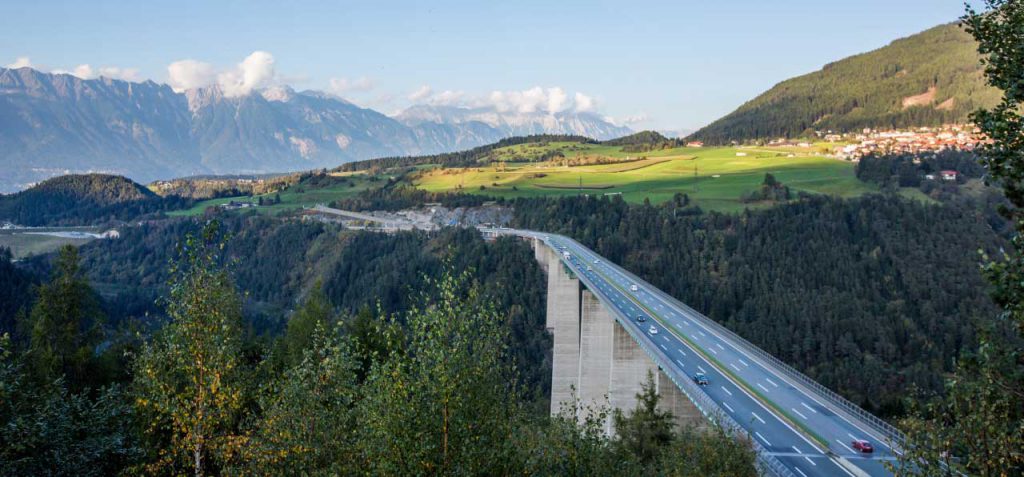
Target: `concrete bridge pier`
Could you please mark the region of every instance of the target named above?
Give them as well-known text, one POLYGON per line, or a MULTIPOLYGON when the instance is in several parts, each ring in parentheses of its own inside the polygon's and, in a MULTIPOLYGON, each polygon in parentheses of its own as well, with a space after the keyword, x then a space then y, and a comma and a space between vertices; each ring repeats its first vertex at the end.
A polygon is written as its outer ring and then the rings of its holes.
MULTIPOLYGON (((583 288, 580 282, 562 262, 560 256, 539 240, 533 239, 536 259, 546 268, 548 280, 547 315, 546 326, 553 334, 554 340, 551 398, 551 415, 557 415, 565 404, 571 404, 573 388, 580 405, 586 406, 606 406, 628 413, 637 406, 637 398, 649 372, 654 373, 654 381, 660 397, 660 408, 672 412, 678 425, 703 427, 707 425, 701 413, 664 373, 591 291, 583 288)), ((603 425, 610 436, 615 433, 610 415, 603 425)), ((581 420, 586 416, 576 415, 581 420)))

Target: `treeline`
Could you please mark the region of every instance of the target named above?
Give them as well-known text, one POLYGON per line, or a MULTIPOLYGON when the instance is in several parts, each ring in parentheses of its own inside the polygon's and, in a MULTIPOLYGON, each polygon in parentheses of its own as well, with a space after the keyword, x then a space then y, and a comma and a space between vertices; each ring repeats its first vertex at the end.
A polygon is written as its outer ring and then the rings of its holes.
POLYGON ((596 143, 596 141, 582 136, 566 135, 543 134, 509 138, 503 139, 495 143, 457 152, 420 156, 394 157, 365 160, 346 163, 334 169, 334 171, 360 171, 374 169, 387 169, 399 167, 409 167, 418 165, 435 164, 445 167, 466 167, 477 165, 481 159, 488 157, 492 151, 505 147, 522 144, 542 142, 567 142, 596 143))
POLYGON ((763 211, 748 211, 738 215, 710 214, 688 216, 680 204, 630 206, 618 198, 521 199, 514 202, 516 227, 566 233, 690 305, 823 384, 875 412, 889 416, 904 413, 901 400, 916 388, 926 392, 941 392, 943 375, 951 371, 960 351, 977 340, 971 321, 996 314, 978 270, 979 257, 970 251, 996 252, 1007 243, 993 231, 987 214, 967 204, 927 205, 888 196, 870 196, 852 201, 813 196, 763 211))
POLYGON ((438 192, 430 192, 411 186, 390 182, 383 187, 368 189, 361 192, 354 197, 344 198, 332 202, 329 206, 345 210, 359 211, 372 210, 384 210, 393 211, 417 207, 430 203, 438 203, 448 208, 480 206, 491 199, 484 196, 462 193, 438 192))
POLYGON ((935 175, 934 180, 941 180, 940 171, 956 171, 959 176, 957 183, 964 183, 968 179, 982 178, 987 172, 975 153, 968 151, 946 150, 928 154, 869 155, 862 158, 855 167, 855 173, 858 179, 883 185, 892 185, 902 187, 919 187, 926 179, 926 175, 935 175))
POLYGON ((476 278, 447 261, 417 290, 408 290, 413 306, 396 313, 336 311, 326 293, 314 286, 290 317, 283 331, 269 340, 256 338, 246 330, 244 295, 226 264, 232 260, 222 242, 226 232, 214 222, 182 238, 168 267, 168 281, 161 308, 167 320, 158 331, 134 340, 115 340, 104 329, 105 318, 70 246, 62 250, 30 313, 19 317, 18 335, 0 334, 0 475, 602 475, 754 476, 754 455, 747 441, 716 431, 706 433, 673 428, 671 415, 658 410, 658 398, 650 378, 635 410, 612 414, 620 435, 609 439, 602 431, 607 409, 581 410, 584 421, 578 426, 573 402, 559 418, 541 418, 532 411, 513 356, 515 337, 507 312, 492 300, 476 278))
POLYGON ((642 131, 631 135, 602 142, 603 145, 622 146, 622 152, 636 152, 640 153, 663 149, 668 149, 680 147, 684 145, 684 141, 680 139, 670 139, 655 131, 642 131))
POLYGON ((124 177, 98 174, 66 175, 50 179, 24 191, 0 197, 0 219, 27 226, 62 225, 84 225, 107 221, 128 221, 144 215, 185 208, 192 204, 191 200, 175 196, 161 197, 124 177))

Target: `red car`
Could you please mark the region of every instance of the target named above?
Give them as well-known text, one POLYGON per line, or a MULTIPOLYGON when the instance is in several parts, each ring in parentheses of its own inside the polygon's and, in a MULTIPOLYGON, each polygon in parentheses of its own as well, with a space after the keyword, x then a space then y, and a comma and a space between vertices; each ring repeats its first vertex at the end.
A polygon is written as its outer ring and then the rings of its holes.
POLYGON ((852 445, 853 449, 863 453, 873 453, 873 448, 872 444, 865 440, 859 440, 853 440, 852 445))

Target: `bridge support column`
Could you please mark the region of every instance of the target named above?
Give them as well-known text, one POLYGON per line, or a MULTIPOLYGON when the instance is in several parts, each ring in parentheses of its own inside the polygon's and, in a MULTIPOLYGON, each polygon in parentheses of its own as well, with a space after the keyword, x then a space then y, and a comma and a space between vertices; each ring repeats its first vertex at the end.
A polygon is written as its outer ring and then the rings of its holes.
POLYGON ((606 404, 605 397, 610 395, 611 387, 614 335, 617 324, 612 316, 590 291, 584 290, 582 295, 580 335, 579 391, 580 403, 585 406, 602 406, 606 404))
POLYGON ((579 390, 580 333, 580 301, 581 287, 578 279, 570 276, 553 251, 540 244, 547 252, 548 275, 546 328, 553 333, 553 345, 551 395, 550 407, 552 416, 560 411, 562 403, 571 401, 573 387, 579 390))
MULTIPOLYGON (((636 395, 641 392, 642 386, 646 379, 648 372, 658 373, 657 366, 624 328, 617 321, 614 326, 614 340, 612 368, 611 387, 609 394, 609 403, 612 408, 619 409, 627 414, 636 407, 638 401, 636 395)), ((610 422, 607 427, 609 435, 615 432, 614 425, 610 422)))
POLYGON ((675 423, 679 427, 695 427, 699 429, 706 429, 708 424, 703 415, 689 399, 668 377, 665 373, 659 370, 656 375, 656 382, 660 399, 659 408, 664 411, 668 411, 673 414, 675 423))

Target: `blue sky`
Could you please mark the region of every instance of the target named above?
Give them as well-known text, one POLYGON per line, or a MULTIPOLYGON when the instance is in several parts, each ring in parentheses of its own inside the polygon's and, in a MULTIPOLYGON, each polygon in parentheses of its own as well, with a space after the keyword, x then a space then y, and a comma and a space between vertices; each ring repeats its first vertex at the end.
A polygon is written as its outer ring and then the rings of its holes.
MULTIPOLYGON (((297 89, 332 90, 356 103, 391 114, 415 100, 447 104, 483 104, 494 100, 493 91, 509 92, 499 97, 516 104, 537 100, 535 87, 540 87, 540 102, 595 111, 640 128, 695 128, 712 121, 783 79, 815 70, 830 61, 883 46, 891 40, 957 19, 963 8, 960 0, 775 0, 560 2, 525 0, 496 2, 439 0, 419 2, 209 1, 178 0, 173 2, 2 0, 0 7, 0 65, 14 65, 21 57, 40 69, 77 71, 83 75, 108 74, 170 82, 169 64, 189 58, 197 63, 180 64, 189 81, 213 81, 217 74, 242 84, 248 69, 236 66, 256 50, 272 55, 272 70, 255 73, 253 87, 287 82, 297 89)), ((269 67, 269 58, 262 56, 251 61, 269 67)))

